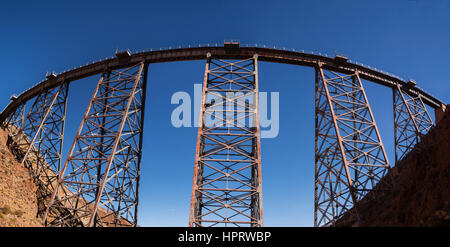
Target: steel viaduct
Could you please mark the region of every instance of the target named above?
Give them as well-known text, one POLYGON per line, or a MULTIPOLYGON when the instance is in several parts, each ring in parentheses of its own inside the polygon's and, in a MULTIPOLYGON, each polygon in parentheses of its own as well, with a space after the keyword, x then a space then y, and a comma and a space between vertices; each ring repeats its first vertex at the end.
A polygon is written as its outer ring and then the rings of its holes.
POLYGON ((351 210, 358 216, 358 202, 372 191, 391 189, 394 183, 384 177, 392 166, 389 162, 361 80, 373 82, 392 89, 396 162, 404 157, 434 124, 426 106, 433 108, 438 116, 445 108, 445 104, 417 86, 414 81, 405 81, 398 77, 372 68, 353 63, 343 56, 330 57, 300 52, 258 47, 241 47, 238 42, 225 42, 223 46, 208 46, 150 51, 132 54, 128 52, 117 52, 115 57, 97 62, 58 74, 48 74, 46 79, 17 96, 11 97, 11 101, 0 114, 1 126, 8 131, 8 146, 15 156, 30 172, 41 190, 44 204, 39 213, 47 226, 137 226, 142 140, 148 65, 155 63, 195 60, 206 60, 193 179, 189 226, 263 226, 258 87, 258 61, 281 63, 315 68, 315 226, 333 226, 345 212, 351 210), (67 157, 62 157, 66 108, 70 84, 78 80, 97 75, 101 75, 67 157), (219 111, 219 121, 212 126, 205 125, 205 118, 219 111), (231 98, 227 96, 230 92, 239 94, 231 98), (210 101, 211 95, 220 100, 210 101))

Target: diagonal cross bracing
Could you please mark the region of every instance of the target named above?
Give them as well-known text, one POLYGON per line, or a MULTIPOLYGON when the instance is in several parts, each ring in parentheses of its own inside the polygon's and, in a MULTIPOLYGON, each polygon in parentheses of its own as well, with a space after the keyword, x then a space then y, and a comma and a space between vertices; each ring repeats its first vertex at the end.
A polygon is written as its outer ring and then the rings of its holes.
POLYGON ((406 154, 410 152, 413 148, 420 140, 421 136, 427 133, 433 125, 433 121, 430 116, 425 105, 422 100, 420 93, 415 96, 411 96, 405 93, 403 88, 398 84, 397 87, 393 89, 393 101, 394 123, 395 156, 396 162, 404 158, 406 154))
POLYGON ((353 208, 357 214, 357 203, 370 191, 376 189, 377 184, 389 170, 389 163, 377 127, 361 82, 358 73, 350 75, 342 75, 336 72, 326 71, 320 67, 316 69, 315 118, 316 125, 315 148, 315 226, 327 226, 332 225, 347 211, 353 208))
POLYGON ((52 226, 136 226, 137 222, 138 187, 139 179, 142 141, 143 119, 147 65, 140 63, 125 69, 106 71, 99 81, 91 101, 85 114, 59 178, 57 188, 53 194, 45 216, 47 225, 52 226))
MULTIPOLYGON (((59 87, 47 90, 37 96, 28 113, 20 122, 15 114, 13 116, 14 120, 8 124, 9 133, 11 141, 10 148, 16 157, 30 172, 35 182, 39 186, 38 201, 40 202, 38 206, 38 214, 43 215, 46 204, 55 186, 58 173, 61 167, 62 151, 68 90, 69 83, 65 82, 59 87)), ((16 114, 20 116, 20 111, 16 114)))
POLYGON ((257 56, 242 60, 228 60, 214 59, 208 56, 206 66, 197 143, 189 225, 194 227, 203 226, 263 226, 261 174, 260 141, 258 101, 257 56))

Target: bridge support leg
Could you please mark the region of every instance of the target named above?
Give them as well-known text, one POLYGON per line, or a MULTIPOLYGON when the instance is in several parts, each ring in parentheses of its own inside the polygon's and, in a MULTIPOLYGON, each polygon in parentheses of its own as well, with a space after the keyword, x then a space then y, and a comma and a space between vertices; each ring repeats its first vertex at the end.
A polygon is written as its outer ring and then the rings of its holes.
POLYGON ((28 168, 38 188, 41 203, 38 208, 38 214, 42 215, 45 208, 45 203, 53 191, 56 183, 56 178, 59 172, 61 165, 63 137, 64 137, 65 113, 67 101, 68 84, 67 82, 56 88, 45 91, 37 96, 26 117, 21 121, 22 125, 9 126, 10 130, 9 133, 11 140, 10 148, 15 156, 20 160, 21 164, 28 168))
POLYGON ((419 142, 422 135, 426 134, 433 125, 433 122, 421 98, 420 93, 415 96, 411 96, 405 93, 403 89, 399 84, 397 87, 393 89, 393 101, 394 123, 395 156, 395 161, 396 163, 403 158, 419 142))
POLYGON ((257 64, 257 57, 236 61, 229 61, 218 59, 214 59, 208 56, 206 65, 196 151, 189 226, 250 226, 257 227, 263 225, 260 142, 257 64))
POLYGON ((101 78, 95 90, 58 179, 57 187, 52 196, 45 216, 46 224, 50 226, 136 226, 138 197, 137 192, 140 169, 143 123, 143 104, 145 97, 145 79, 142 75, 146 74, 147 67, 143 62, 129 68, 118 70, 107 71, 101 78))
POLYGON ((48 91, 38 96, 25 121, 27 125, 23 126, 23 131, 27 138, 31 138, 29 143, 25 143, 25 153, 20 162, 27 167, 31 166, 32 161, 27 159, 31 152, 34 154, 33 159, 37 159, 36 169, 37 171, 36 176, 39 176, 42 169, 40 166, 47 162, 55 172, 58 172, 61 165, 61 149, 64 135, 65 117, 67 99, 68 83, 64 83, 52 93, 48 91), (47 157, 47 161, 42 158, 47 157))
POLYGON ((362 220, 358 211, 358 202, 370 191, 377 189, 377 185, 389 169, 389 162, 373 115, 358 73, 347 75, 342 75, 319 67, 316 69, 315 118, 316 132, 315 143, 315 226, 333 226, 346 211, 353 210, 357 223, 362 220))

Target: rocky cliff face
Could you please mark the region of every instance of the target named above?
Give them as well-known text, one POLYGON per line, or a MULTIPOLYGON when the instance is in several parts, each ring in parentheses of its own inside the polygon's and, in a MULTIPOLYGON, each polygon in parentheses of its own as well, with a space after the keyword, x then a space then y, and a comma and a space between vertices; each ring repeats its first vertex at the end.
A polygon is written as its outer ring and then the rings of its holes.
POLYGON ((448 109, 443 117, 433 129, 426 135, 422 139, 409 154, 394 167, 393 167, 387 176, 392 176, 396 187, 390 192, 381 192, 373 193, 375 197, 370 197, 366 196, 361 202, 358 208, 361 220, 359 224, 356 222, 354 214, 350 211, 346 214, 338 222, 336 226, 450 226, 450 112, 448 109))
POLYGON ((6 145, 7 138, 7 134, 4 130, 0 128, 0 227, 9 226, 15 227, 24 226, 42 226, 42 220, 37 217, 38 206, 37 199, 37 189, 27 169, 20 165, 15 159, 6 145))

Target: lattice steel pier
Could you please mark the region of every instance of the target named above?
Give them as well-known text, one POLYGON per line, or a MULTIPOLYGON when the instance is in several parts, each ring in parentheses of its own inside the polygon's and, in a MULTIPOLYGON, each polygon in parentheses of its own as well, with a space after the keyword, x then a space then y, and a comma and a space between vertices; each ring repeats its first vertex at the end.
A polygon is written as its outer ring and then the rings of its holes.
POLYGON ((136 226, 137 222, 138 190, 142 142, 143 112, 145 93, 145 77, 146 66, 143 62, 122 70, 110 70, 104 73, 98 83, 73 143, 68 157, 61 171, 57 187, 52 196, 45 216, 46 224, 50 226, 136 226))
POLYGON ((315 175, 315 226, 324 225, 332 225, 347 211, 353 208, 358 219, 359 215, 357 204, 368 192, 374 190, 376 185, 386 174, 390 167, 386 153, 363 87, 358 72, 348 75, 343 75, 336 72, 328 71, 319 66, 316 71, 316 94, 315 175))
POLYGON ((263 226, 261 172, 260 139, 258 103, 257 55, 251 58, 231 61, 219 59, 214 59, 208 56, 206 66, 196 152, 190 214, 189 226, 263 226), (207 118, 214 118, 208 123, 207 118))

